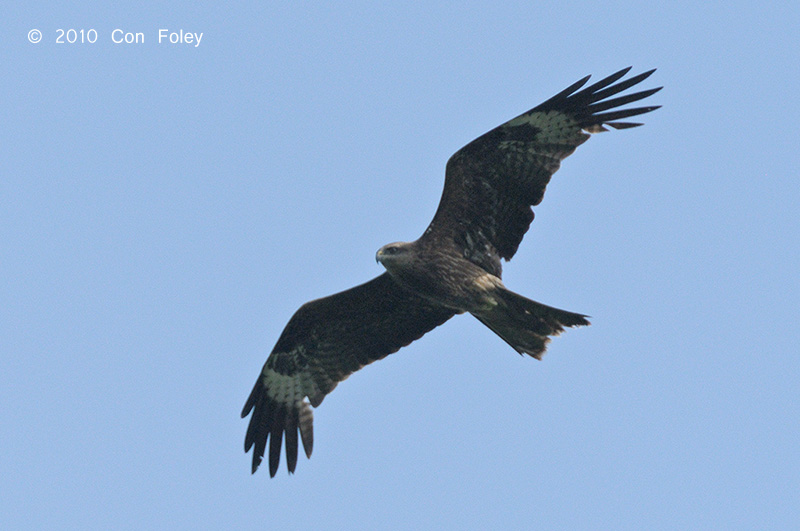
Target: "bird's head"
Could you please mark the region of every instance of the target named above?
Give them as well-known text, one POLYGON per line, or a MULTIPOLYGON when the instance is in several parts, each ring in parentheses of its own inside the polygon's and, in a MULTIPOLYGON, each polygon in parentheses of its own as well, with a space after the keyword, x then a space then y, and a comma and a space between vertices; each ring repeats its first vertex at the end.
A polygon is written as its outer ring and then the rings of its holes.
POLYGON ((406 242, 397 242, 385 245, 378 250, 376 254, 376 262, 380 263, 388 270, 398 266, 403 267, 401 266, 411 258, 411 244, 406 242))

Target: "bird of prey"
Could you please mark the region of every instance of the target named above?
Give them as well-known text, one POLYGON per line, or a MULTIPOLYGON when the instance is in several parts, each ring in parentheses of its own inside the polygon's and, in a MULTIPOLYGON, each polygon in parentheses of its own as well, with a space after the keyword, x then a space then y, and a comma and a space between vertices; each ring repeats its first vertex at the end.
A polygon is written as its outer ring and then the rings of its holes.
POLYGON ((511 260, 534 217, 531 207, 541 203, 546 187, 563 160, 594 133, 607 130, 604 126, 622 129, 643 125, 619 120, 653 111, 659 106, 617 109, 626 104, 641 100, 657 92, 661 87, 611 98, 648 78, 654 70, 620 81, 629 71, 629 67, 586 87, 588 75, 536 107, 499 126, 462 147, 447 162, 443 195, 432 221, 419 240, 385 245, 377 251, 376 260, 386 268, 384 273, 370 281, 340 293, 305 303, 290 319, 269 356, 241 413, 243 418, 252 412, 245 438, 245 453, 252 449, 252 473, 260 466, 269 440, 269 469, 271 478, 277 473, 284 436, 288 471, 293 474, 297 463, 299 437, 309 458, 313 448, 313 405, 315 409, 338 384, 360 368, 399 350, 457 314, 469 312, 519 353, 540 359, 551 336, 557 335, 567 327, 589 325, 585 315, 554 308, 528 299, 506 288, 501 280, 501 259, 511 260))

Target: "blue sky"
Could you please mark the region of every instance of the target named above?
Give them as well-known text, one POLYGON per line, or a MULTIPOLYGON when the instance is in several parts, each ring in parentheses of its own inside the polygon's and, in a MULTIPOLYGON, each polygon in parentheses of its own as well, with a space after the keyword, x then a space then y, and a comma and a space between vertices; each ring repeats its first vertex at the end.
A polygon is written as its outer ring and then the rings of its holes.
POLYGON ((800 8, 787 3, 594 3, 349 3, 347 7, 269 3, 76 5, 46 2, 4 9, 0 30, 4 74, 0 79, 0 353, 0 519, 10 528, 53 528, 554 529, 796 528, 800 502, 798 329, 800 242, 797 140, 800 8), (543 362, 522 358, 475 320, 463 315, 341 384, 315 413, 315 456, 299 461, 296 475, 250 475, 239 412, 267 355, 290 316, 303 302, 351 287, 382 272, 373 255, 383 243, 419 237, 437 208, 447 157, 469 141, 587 75, 604 76, 630 64, 636 72, 659 68, 642 88, 663 85, 643 128, 597 135, 578 149, 555 176, 518 255, 504 267, 506 286, 535 300, 592 316, 592 325, 555 338, 543 362), (157 43, 159 29, 203 33, 200 45, 157 43), (96 43, 56 44, 57 29, 96 29, 96 43), (143 44, 113 44, 111 31, 143 32, 143 44), (33 45, 26 35, 37 27, 43 40, 33 45))

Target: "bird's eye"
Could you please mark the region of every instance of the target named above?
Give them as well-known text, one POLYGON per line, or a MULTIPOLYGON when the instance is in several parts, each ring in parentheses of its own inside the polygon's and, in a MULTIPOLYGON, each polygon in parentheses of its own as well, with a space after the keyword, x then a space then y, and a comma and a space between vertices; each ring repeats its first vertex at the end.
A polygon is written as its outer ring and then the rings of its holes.
POLYGON ((386 252, 386 254, 392 255, 397 254, 398 248, 396 247, 388 247, 385 252, 386 252))

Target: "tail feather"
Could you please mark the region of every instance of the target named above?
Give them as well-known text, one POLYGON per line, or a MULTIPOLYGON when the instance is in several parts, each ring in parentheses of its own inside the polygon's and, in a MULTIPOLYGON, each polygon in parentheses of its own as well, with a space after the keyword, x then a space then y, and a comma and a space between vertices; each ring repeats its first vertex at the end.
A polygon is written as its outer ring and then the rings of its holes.
POLYGON ((520 354, 527 354, 541 360, 551 336, 559 335, 567 327, 590 325, 586 315, 570 312, 545 305, 526 298, 504 288, 499 288, 498 294, 499 304, 487 312, 473 315, 500 337, 520 354))

